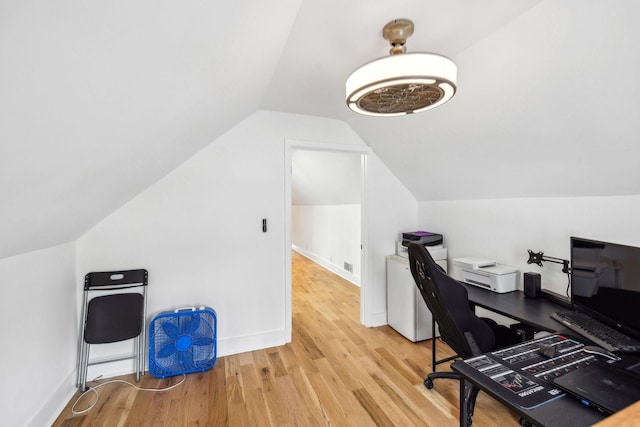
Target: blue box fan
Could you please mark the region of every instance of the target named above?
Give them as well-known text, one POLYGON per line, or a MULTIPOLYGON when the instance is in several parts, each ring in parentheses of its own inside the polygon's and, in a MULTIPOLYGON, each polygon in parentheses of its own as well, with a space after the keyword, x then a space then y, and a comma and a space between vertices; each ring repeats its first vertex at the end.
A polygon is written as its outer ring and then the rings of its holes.
POLYGON ((154 317, 149 326, 149 372, 155 377, 162 378, 189 373, 205 371, 213 367, 216 361, 216 328, 217 324, 215 311, 208 307, 184 307, 173 311, 163 312, 154 317))

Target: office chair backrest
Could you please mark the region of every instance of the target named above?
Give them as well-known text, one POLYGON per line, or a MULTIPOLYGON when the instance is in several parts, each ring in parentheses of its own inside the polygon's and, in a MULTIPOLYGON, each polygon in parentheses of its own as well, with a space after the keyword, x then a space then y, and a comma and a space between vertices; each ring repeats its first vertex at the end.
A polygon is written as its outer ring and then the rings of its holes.
POLYGON ((475 315, 469 304, 467 290, 456 280, 447 275, 435 262, 427 250, 421 245, 413 243, 409 246, 408 251, 412 275, 427 305, 438 325, 442 339, 461 357, 465 358, 474 356, 494 349, 495 341, 495 334, 487 323, 475 315))

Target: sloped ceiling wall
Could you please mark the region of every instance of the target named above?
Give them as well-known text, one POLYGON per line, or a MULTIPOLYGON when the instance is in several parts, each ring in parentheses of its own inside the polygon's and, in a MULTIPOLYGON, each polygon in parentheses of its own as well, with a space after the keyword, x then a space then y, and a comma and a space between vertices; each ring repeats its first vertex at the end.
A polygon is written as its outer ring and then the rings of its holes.
POLYGON ((640 114, 638 72, 640 68, 640 50, 634 40, 640 35, 636 21, 640 13, 640 3, 585 1, 543 2, 481 40, 455 57, 459 70, 459 92, 449 104, 428 113, 384 122, 353 117, 348 121, 420 201, 502 198, 596 196, 640 194, 640 169, 635 165, 640 155, 640 114))
POLYGON ((300 4, 300 0, 281 0, 276 11, 271 3, 252 0, 225 2, 126 1, 92 2, 69 0, 54 3, 37 0, 32 2, 1 2, 0 7, 0 148, 0 197, 3 207, 0 213, 0 258, 76 239, 79 235, 256 110, 275 67, 300 4))
POLYGON ((73 240, 258 108, 342 119, 354 129, 419 200, 627 194, 639 194, 640 172, 634 163, 640 154, 638 112, 640 53, 635 44, 640 35, 635 19, 640 15, 640 3, 623 0, 501 0, 469 1, 402 0, 394 2, 363 0, 284 0, 277 3, 246 0, 231 2, 114 1, 101 3, 66 0, 54 3, 38 0, 31 2, 4 2, 0 4, 0 211, 0 258, 73 240), (364 63, 387 54, 388 46, 379 33, 386 22, 402 16, 413 20, 417 29, 408 42, 409 51, 432 51, 451 57, 459 66, 459 92, 446 106, 424 114, 390 119, 363 118, 348 111, 344 103, 344 82, 351 71, 364 63))

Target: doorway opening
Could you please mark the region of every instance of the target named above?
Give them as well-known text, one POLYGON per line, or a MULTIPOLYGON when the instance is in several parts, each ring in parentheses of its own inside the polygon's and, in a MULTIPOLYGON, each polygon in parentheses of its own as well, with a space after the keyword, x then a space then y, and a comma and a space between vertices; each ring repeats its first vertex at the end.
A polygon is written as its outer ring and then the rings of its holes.
MULTIPOLYGON (((286 140, 285 145, 285 183, 286 189, 285 212, 285 273, 286 280, 285 289, 285 322, 288 339, 291 340, 292 320, 292 276, 291 272, 292 254, 292 237, 293 183, 294 158, 313 159, 314 152, 324 161, 333 155, 336 160, 343 155, 350 154, 344 157, 346 165, 356 154, 357 162, 358 170, 350 174, 352 180, 359 178, 358 189, 360 206, 359 213, 359 242, 355 243, 356 248, 349 251, 351 257, 359 257, 349 267, 353 268, 355 263, 359 263, 360 271, 359 283, 360 287, 360 322, 367 326, 367 314, 370 310, 370 305, 367 298, 368 294, 367 279, 367 229, 366 225, 367 211, 367 162, 370 149, 365 146, 320 143, 286 140), (295 154, 300 152, 302 156, 295 154)), ((344 200, 349 194, 331 195, 320 194, 315 197, 334 197, 334 200, 344 200)), ((345 262, 345 271, 349 264, 345 262)), ((329 179, 336 179, 332 175, 329 179)), ((331 168, 324 164, 327 169, 331 168)))

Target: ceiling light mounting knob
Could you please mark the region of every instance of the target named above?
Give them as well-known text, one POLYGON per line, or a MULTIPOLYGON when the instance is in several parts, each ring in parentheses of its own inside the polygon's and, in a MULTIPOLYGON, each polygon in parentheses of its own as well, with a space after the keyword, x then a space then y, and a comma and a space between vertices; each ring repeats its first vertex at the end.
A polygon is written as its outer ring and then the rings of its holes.
POLYGON ((390 50, 391 55, 407 53, 405 44, 407 39, 413 34, 414 30, 413 22, 407 19, 397 19, 388 23, 383 29, 383 38, 388 41, 389 41, 392 47, 390 50))

